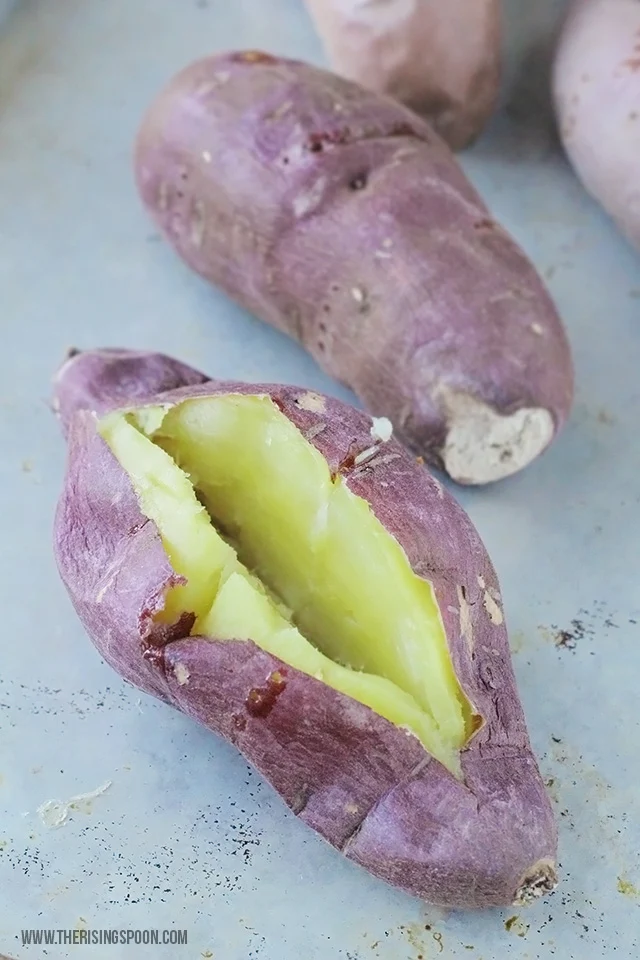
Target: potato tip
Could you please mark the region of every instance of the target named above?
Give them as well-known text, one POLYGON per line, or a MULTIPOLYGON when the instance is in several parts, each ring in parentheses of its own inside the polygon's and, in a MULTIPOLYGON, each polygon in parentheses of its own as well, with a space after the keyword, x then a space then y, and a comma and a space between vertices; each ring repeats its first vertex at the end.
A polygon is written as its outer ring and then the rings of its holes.
POLYGON ((555 864, 548 860, 538 861, 525 876, 520 883, 513 902, 513 906, 526 906, 531 904, 536 900, 553 892, 558 883, 558 879, 555 864))

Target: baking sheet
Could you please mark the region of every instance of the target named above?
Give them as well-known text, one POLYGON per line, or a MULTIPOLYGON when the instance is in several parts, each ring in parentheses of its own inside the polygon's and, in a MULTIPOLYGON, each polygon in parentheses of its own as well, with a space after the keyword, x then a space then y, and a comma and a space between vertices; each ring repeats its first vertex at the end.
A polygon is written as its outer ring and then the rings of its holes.
POLYGON ((49 531, 64 464, 63 444, 47 404, 50 377, 68 346, 122 345, 164 350, 222 377, 288 381, 349 397, 294 344, 249 316, 187 272, 159 239, 138 205, 131 178, 130 145, 142 110, 172 72, 209 50, 256 45, 322 63, 321 51, 298 0, 21 0, 11 14, 5 0, 0 35, 0 311, 6 364, 0 387, 2 525, 0 583, 3 617, 0 678, 0 952, 15 957, 168 957, 223 960, 432 960, 637 957, 640 923, 639 730, 636 694, 640 669, 639 519, 640 515, 640 262, 578 185, 559 152, 549 122, 544 80, 549 38, 562 4, 509 2, 509 58, 503 108, 483 140, 462 159, 468 173, 543 272, 566 321, 575 351, 579 390, 574 416, 560 443, 523 475, 487 490, 455 491, 481 531, 501 577, 516 669, 532 737, 559 816, 562 882, 554 896, 526 911, 445 914, 395 891, 348 863, 293 818, 232 749, 186 719, 124 684, 100 661, 75 617, 54 569, 49 531), (187 946, 22 947, 21 928, 188 929, 187 946), (61 827, 46 827, 36 810, 48 798, 63 800, 111 782, 95 799, 76 803, 61 827))

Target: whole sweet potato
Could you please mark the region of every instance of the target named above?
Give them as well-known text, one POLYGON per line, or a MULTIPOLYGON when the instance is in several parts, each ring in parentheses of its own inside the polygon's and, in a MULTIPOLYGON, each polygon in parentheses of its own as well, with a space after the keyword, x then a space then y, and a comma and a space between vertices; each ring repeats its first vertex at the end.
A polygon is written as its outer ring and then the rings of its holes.
POLYGON ((473 141, 482 130, 495 106, 499 90, 501 67, 501 0, 331 0, 305 0, 336 72, 374 90, 392 95, 426 117, 453 149, 461 149, 473 141))
POLYGON ((505 231, 492 218, 442 140, 423 121, 399 104, 312 66, 247 52, 207 58, 179 73, 150 108, 138 135, 135 172, 142 199, 158 226, 188 264, 263 319, 300 340, 326 371, 350 386, 373 415, 389 417, 403 442, 462 483, 483 483, 502 478, 522 468, 547 447, 567 416, 573 389, 570 352, 560 320, 538 274, 505 231))
POLYGON ((56 378, 55 401, 68 441, 67 474, 56 517, 55 548, 59 570, 77 612, 102 656, 128 681, 176 707, 236 745, 299 817, 352 860, 405 891, 439 904, 466 907, 529 902, 555 886, 556 833, 552 812, 531 750, 515 685, 496 575, 474 528, 451 496, 389 434, 388 425, 334 399, 293 387, 216 382, 162 355, 99 350, 71 357, 56 378))
POLYGON ((560 34, 553 71, 554 97, 560 135, 569 159, 585 187, 613 219, 618 227, 635 246, 640 250, 640 3, 636 0, 572 0, 560 34))

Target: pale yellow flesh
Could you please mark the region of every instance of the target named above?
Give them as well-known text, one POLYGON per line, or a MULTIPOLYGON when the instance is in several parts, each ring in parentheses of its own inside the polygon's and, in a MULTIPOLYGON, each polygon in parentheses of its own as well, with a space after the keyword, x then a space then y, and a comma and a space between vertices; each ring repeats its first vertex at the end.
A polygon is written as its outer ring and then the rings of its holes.
POLYGON ((173 567, 188 583, 169 592, 163 619, 175 620, 184 610, 197 614, 193 632, 219 640, 248 639, 294 667, 365 704, 395 724, 410 729, 432 754, 457 773, 459 751, 468 737, 471 710, 455 676, 437 603, 430 584, 414 574, 404 552, 373 514, 368 504, 351 493, 341 478, 332 478, 326 461, 267 397, 227 395, 187 400, 165 411, 157 407, 110 415, 101 422, 100 431, 132 481, 143 513, 156 523, 173 567))

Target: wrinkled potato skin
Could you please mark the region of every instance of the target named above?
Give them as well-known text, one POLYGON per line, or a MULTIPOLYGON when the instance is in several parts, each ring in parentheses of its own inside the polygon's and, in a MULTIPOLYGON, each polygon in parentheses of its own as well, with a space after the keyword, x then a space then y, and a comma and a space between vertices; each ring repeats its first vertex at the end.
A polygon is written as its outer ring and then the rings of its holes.
POLYGON ((346 855, 376 875, 418 897, 446 906, 477 907, 512 903, 522 892, 526 875, 544 891, 553 887, 556 838, 554 819, 529 742, 515 685, 495 572, 469 519, 448 492, 393 439, 383 445, 378 464, 341 470, 351 490, 368 501, 381 523, 402 545, 415 571, 433 583, 457 676, 470 700, 485 721, 462 754, 463 784, 426 753, 419 741, 357 702, 284 664, 250 642, 221 642, 189 634, 192 619, 161 629, 152 622, 168 586, 179 581, 170 567, 155 526, 141 515, 130 481, 96 431, 96 415, 123 404, 126 384, 133 384, 136 401, 158 399, 157 388, 171 383, 171 392, 160 394, 162 402, 231 392, 269 395, 289 419, 303 431, 336 471, 349 455, 371 445, 369 416, 326 396, 313 412, 296 404, 305 391, 294 387, 216 382, 161 355, 98 351, 72 357, 56 380, 55 403, 69 443, 67 473, 55 523, 55 550, 60 573, 79 616, 100 653, 125 679, 177 708, 236 745, 301 819, 346 855), (245 704, 250 691, 263 686, 276 670, 286 681, 269 714, 254 717, 245 704))
POLYGON ((393 96, 427 118, 454 150, 465 148, 481 133, 496 105, 501 79, 501 0, 376 0, 367 3, 360 0, 305 0, 327 52, 331 64, 336 72, 373 90, 393 96))
POLYGON ((475 440, 476 462, 453 468, 446 457, 451 438, 467 417, 465 404, 486 406, 497 419, 510 419, 533 408, 547 418, 540 453, 565 422, 573 399, 573 371, 569 346, 555 307, 535 269, 505 230, 494 221, 445 144, 424 121, 398 103, 314 67, 255 52, 215 56, 191 65, 174 79, 150 107, 138 134, 135 168, 140 196, 157 226, 187 264, 263 320, 300 341, 327 373, 349 386, 373 415, 389 417, 400 440, 461 483, 480 483, 506 476, 530 462, 519 454, 520 433, 504 453, 482 433, 475 440))

